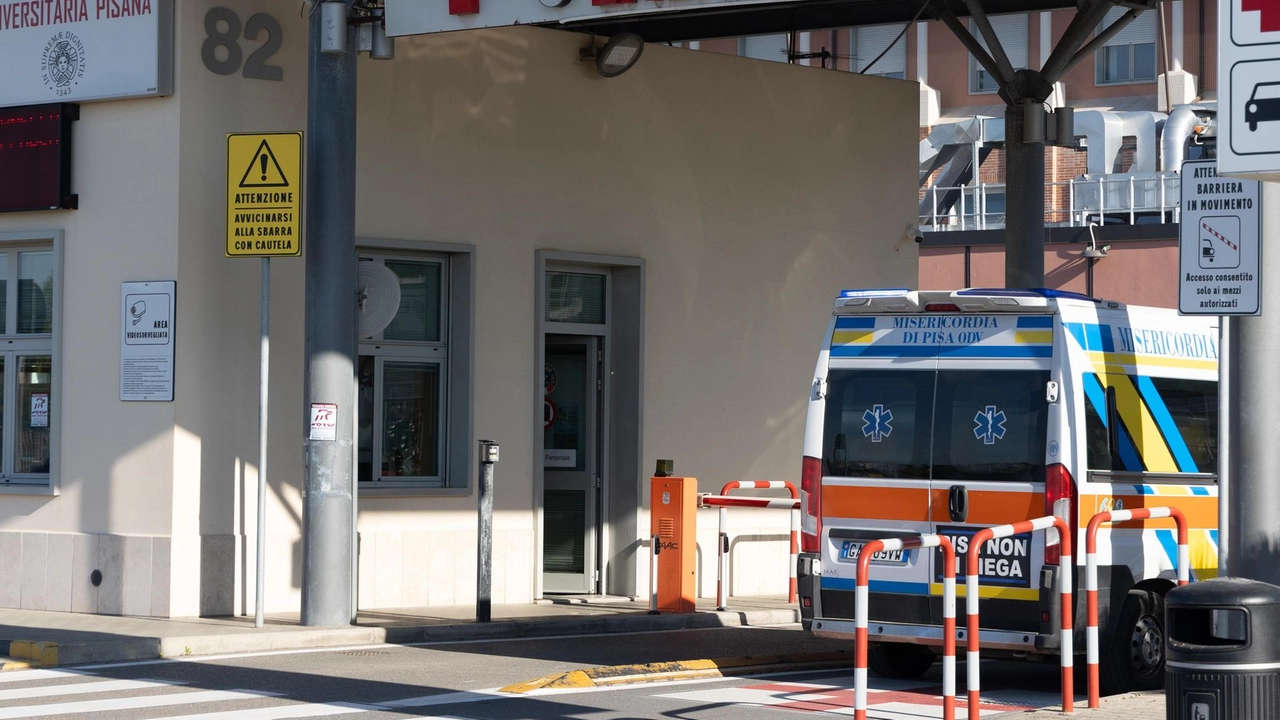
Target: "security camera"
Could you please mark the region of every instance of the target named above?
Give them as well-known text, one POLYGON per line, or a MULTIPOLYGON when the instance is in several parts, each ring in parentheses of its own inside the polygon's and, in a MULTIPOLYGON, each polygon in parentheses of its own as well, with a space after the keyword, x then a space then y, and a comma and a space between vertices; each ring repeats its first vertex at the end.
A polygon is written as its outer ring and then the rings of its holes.
POLYGON ((918 225, 908 225, 906 228, 906 237, 912 240, 917 244, 922 244, 924 241, 924 237, 918 225))

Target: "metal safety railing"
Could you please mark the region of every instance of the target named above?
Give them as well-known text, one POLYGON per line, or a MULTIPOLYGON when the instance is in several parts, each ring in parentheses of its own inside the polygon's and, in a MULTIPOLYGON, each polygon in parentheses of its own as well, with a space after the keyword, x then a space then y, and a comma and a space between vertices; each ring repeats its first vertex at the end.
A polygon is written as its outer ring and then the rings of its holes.
POLYGON ((1074 567, 1072 557, 1072 536, 1066 522, 1054 515, 1016 523, 980 529, 970 540, 966 579, 968 715, 969 720, 980 720, 980 662, 979 583, 980 555, 983 545, 991 540, 1010 537, 1015 535, 1052 529, 1057 529, 1060 545, 1059 586, 1061 610, 1059 628, 1062 683, 1062 708, 1065 713, 1073 712, 1074 699, 1073 688, 1073 657, 1072 574, 1074 567))
POLYGON ((915 537, 872 540, 860 548, 857 565, 855 611, 855 720, 866 720, 867 715, 869 596, 869 582, 870 562, 877 552, 941 547, 944 556, 943 583, 943 720, 954 720, 956 707, 955 669, 956 633, 956 557, 954 547, 949 538, 934 534, 926 534, 915 537))
POLYGON ((788 603, 796 603, 798 598, 797 575, 800 524, 799 507, 799 493, 795 485, 787 481, 732 481, 723 486, 719 495, 703 494, 698 495, 698 507, 718 507, 717 568, 717 594, 716 609, 722 611, 727 609, 730 546, 727 522, 727 511, 729 507, 772 508, 791 509, 788 603), (729 496, 730 492, 738 489, 787 489, 791 495, 791 499, 729 496))
MULTIPOLYGON (((1104 225, 1114 222, 1135 225, 1140 217, 1158 216, 1160 223, 1175 223, 1180 221, 1180 177, 1174 174, 1155 176, 1116 175, 1073 179, 1069 181, 1046 183, 1044 220, 1047 226, 1086 226, 1090 224, 1104 225)), ((963 186, 930 186, 922 191, 921 200, 929 202, 930 213, 921 212, 920 223, 923 228, 934 231, 954 231, 999 229, 1005 226, 1005 185, 1001 183, 977 183, 963 186), (949 207, 947 197, 957 195, 954 204, 949 207)))
POLYGON ((1103 524, 1127 522, 1137 520, 1172 518, 1177 526, 1177 585, 1189 584, 1190 568, 1187 522, 1183 513, 1177 508, 1165 507, 1148 508, 1122 509, 1098 513, 1088 523, 1086 535, 1086 584, 1087 624, 1086 628, 1088 703, 1089 708, 1098 708, 1100 704, 1100 647, 1098 609, 1098 574, 1096 542, 1098 531, 1103 524))

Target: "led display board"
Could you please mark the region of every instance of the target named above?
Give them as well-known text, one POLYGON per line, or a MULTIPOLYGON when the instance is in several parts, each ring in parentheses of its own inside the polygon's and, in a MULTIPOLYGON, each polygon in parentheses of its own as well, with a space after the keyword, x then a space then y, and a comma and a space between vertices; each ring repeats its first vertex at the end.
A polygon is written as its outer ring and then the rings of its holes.
POLYGON ((78 117, 79 110, 76 104, 55 103, 0 109, 0 212, 7 212, 70 208, 77 207, 77 197, 71 193, 71 125, 78 117))

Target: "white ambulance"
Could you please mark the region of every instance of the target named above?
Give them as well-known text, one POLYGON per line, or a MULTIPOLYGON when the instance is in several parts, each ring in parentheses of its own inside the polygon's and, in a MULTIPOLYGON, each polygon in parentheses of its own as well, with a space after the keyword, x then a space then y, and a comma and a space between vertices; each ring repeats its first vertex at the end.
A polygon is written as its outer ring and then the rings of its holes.
MULTIPOLYGON (((815 635, 853 639, 857 552, 868 540, 936 532, 952 538, 961 559, 958 581, 962 594, 969 538, 980 528, 1056 514, 1078 529, 1074 587, 1083 589, 1084 529, 1094 514, 1109 509, 1177 506, 1189 519, 1192 579, 1213 577, 1217 567, 1218 318, 1184 318, 1165 308, 1133 307, 1066 292, 1005 290, 916 291, 898 290, 847 290, 837 297, 810 389, 802 471, 802 551, 798 567, 803 625, 815 635)), ((1099 532, 1103 688, 1110 690, 1159 687, 1163 680, 1163 594, 1176 583, 1176 532, 1168 519, 1124 524, 1099 532)), ((1038 533, 989 543, 981 553, 981 642, 985 655, 1054 659, 1057 651, 1059 548, 1038 533)), ((934 549, 879 554, 870 565, 871 669, 891 678, 920 676, 932 665, 942 643, 942 556, 934 549)), ((1076 595, 1076 632, 1085 627, 1083 593, 1076 595)))

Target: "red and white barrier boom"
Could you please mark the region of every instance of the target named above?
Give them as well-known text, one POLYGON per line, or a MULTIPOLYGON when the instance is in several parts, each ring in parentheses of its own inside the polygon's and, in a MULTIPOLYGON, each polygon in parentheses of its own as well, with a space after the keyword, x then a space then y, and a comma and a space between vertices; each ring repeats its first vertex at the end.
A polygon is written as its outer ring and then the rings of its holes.
POLYGON ((705 507, 717 507, 719 511, 718 553, 717 564, 717 610, 725 610, 727 606, 728 587, 729 539, 727 523, 727 507, 784 508, 791 510, 791 520, 788 603, 796 603, 798 594, 796 571, 798 559, 800 522, 799 509, 799 492, 793 484, 787 481, 733 481, 726 484, 719 495, 699 495, 699 505, 705 507), (787 489, 792 499, 747 497, 730 497, 729 493, 736 489, 787 489))
POLYGON ((955 700, 956 572, 956 557, 952 542, 942 535, 928 534, 916 537, 872 540, 860 548, 857 567, 855 609, 855 720, 866 720, 867 714, 869 586, 869 566, 872 558, 877 552, 941 547, 944 556, 943 585, 943 698, 944 720, 955 720, 955 700))
POLYGON ((1061 616, 1059 629, 1062 679, 1062 707, 1064 712, 1073 712, 1073 651, 1072 588, 1073 559, 1071 531, 1063 520, 1055 516, 1048 516, 1026 521, 979 530, 971 539, 969 548, 966 581, 966 595, 968 617, 967 644, 968 720, 980 720, 979 585, 979 558, 983 544, 991 540, 1056 527, 1061 544, 1059 582, 1061 601, 1061 616))
POLYGON ((1111 511, 1098 513, 1088 523, 1086 538, 1087 664, 1088 688, 1088 707, 1097 709, 1100 704, 1100 683, 1099 672, 1100 648, 1098 610, 1098 572, 1096 552, 1096 537, 1100 526, 1107 523, 1118 523, 1137 520, 1172 518, 1177 525, 1177 577, 1178 585, 1188 585, 1190 571, 1187 522, 1183 513, 1178 508, 1164 507, 1153 507, 1111 511))

